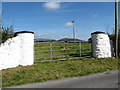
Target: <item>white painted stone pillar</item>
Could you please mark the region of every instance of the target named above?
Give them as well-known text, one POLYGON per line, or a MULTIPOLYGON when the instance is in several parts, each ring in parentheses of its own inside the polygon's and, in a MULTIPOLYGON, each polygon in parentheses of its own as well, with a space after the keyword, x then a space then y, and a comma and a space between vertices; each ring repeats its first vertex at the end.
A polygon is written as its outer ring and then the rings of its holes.
POLYGON ((21 65, 25 66, 34 64, 34 34, 35 33, 26 31, 23 31, 15 33, 15 37, 8 39, 4 44, 3 42, 0 46, 0 70, 9 68, 13 68, 18 66, 21 65))
POLYGON ((35 64, 34 63, 34 33, 33 32, 24 31, 16 33, 16 36, 17 34, 20 39, 20 55, 21 59, 19 63, 19 64, 24 66, 29 65, 35 64))
POLYGON ((91 34, 92 44, 92 53, 93 57, 101 58, 105 58, 112 57, 112 50, 110 40, 108 36, 109 35, 107 35, 103 32, 95 32, 91 34))
POLYGON ((1 44, 0 49, 0 55, 1 59, 0 57, 1 66, 0 70, 3 69, 11 68, 16 67, 19 65, 20 57, 20 47, 19 49, 20 42, 20 38, 18 37, 15 37, 8 39, 5 43, 1 44))

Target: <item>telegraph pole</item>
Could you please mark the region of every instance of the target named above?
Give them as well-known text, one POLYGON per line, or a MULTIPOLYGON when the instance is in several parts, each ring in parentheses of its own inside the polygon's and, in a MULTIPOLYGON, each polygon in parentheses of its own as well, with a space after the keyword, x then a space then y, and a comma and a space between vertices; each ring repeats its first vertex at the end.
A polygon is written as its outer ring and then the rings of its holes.
POLYGON ((118 0, 115 0, 115 57, 118 58, 118 0))
POLYGON ((1 9, 0 14, 0 46, 2 42, 2 12, 3 14, 2 9, 2 1, 0 0, 0 11, 1 9))
POLYGON ((74 44, 75 42, 75 34, 74 25, 74 21, 72 21, 73 25, 73 34, 74 44))

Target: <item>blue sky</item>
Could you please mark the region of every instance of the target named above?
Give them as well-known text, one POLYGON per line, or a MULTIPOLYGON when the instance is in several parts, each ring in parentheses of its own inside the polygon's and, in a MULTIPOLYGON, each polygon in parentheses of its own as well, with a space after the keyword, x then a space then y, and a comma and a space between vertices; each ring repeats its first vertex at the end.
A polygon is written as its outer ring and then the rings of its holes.
POLYGON ((86 40, 90 37, 91 32, 98 31, 102 31, 106 32, 108 27, 108 32, 110 32, 111 33, 114 26, 114 3, 112 2, 3 2, 3 12, 4 10, 3 17, 3 26, 9 26, 12 24, 14 24, 14 28, 16 32, 24 30, 31 31, 35 32, 35 37, 47 38, 54 39, 58 39, 67 37, 68 38, 72 38, 72 25, 71 21, 75 20, 74 21, 74 23, 76 38, 86 40))

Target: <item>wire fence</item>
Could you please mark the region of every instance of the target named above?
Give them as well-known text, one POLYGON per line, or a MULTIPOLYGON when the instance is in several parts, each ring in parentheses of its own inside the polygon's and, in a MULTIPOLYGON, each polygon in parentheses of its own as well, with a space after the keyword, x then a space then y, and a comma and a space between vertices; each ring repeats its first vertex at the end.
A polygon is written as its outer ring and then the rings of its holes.
POLYGON ((35 60, 33 61, 38 62, 51 61, 62 60, 77 59, 83 57, 91 57, 91 43, 87 43, 79 42, 72 43, 58 42, 41 42, 39 43, 35 43, 34 48, 34 52, 35 56, 34 54, 35 58, 34 56, 35 60))

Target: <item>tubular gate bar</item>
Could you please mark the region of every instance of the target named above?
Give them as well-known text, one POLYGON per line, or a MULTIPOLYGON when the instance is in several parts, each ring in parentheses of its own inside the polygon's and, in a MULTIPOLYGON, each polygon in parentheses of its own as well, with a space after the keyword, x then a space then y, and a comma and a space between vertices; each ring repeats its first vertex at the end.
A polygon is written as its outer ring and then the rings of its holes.
POLYGON ((51 61, 64 60, 73 59, 77 59, 83 57, 91 57, 91 43, 82 43, 84 42, 80 43, 82 42, 76 43, 68 43, 52 42, 43 43, 39 42, 41 43, 35 43, 34 52, 35 56, 34 54, 35 58, 34 58, 35 60, 33 61, 38 62, 51 61))

